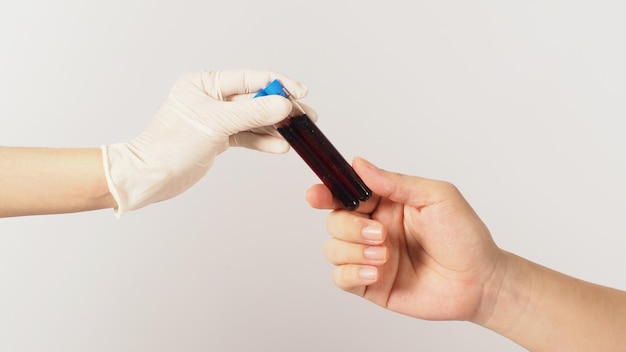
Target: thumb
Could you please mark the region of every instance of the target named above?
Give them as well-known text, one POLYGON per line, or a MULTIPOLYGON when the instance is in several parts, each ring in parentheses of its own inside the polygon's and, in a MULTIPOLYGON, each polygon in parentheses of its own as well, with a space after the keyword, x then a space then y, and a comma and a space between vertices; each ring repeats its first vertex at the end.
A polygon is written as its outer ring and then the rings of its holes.
POLYGON ((275 96, 266 96, 244 101, 231 102, 228 104, 234 104, 230 112, 228 129, 230 135, 251 129, 275 124, 286 118, 292 109, 292 103, 287 99, 281 96, 273 95, 275 96))
POLYGON ((370 162, 357 156, 353 161, 353 167, 362 179, 375 194, 383 198, 387 198, 395 202, 404 204, 418 208, 423 207, 436 202, 442 198, 442 191, 449 188, 450 184, 446 182, 413 176, 387 171, 379 168, 370 162))

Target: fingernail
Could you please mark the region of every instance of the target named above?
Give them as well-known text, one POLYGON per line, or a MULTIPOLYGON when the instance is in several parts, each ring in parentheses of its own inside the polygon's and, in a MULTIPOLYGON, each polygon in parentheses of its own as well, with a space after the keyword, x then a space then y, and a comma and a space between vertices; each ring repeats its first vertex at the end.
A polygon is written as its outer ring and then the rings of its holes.
POLYGON ((370 169, 374 170, 378 168, 373 164, 367 160, 362 157, 358 156, 354 158, 355 163, 356 162, 358 162, 360 163, 367 168, 370 169))
POLYGON ((372 246, 373 247, 368 247, 364 250, 364 254, 365 258, 378 261, 385 260, 387 251, 384 247, 372 246))
POLYGON ((365 227, 364 227, 361 232, 364 239, 372 241, 382 241, 382 228, 379 226, 374 226, 370 225, 365 227))
POLYGON ((363 267, 359 269, 358 274, 361 279, 368 280, 368 281, 375 280, 377 277, 377 269, 373 267, 363 267))

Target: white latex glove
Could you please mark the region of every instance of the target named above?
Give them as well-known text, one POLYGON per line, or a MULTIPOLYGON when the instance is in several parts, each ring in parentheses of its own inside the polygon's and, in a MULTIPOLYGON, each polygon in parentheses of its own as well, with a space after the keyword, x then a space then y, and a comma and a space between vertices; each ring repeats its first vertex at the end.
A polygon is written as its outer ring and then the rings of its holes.
MULTIPOLYGON (((105 170, 108 186, 118 205, 115 214, 119 218, 128 211, 137 209, 152 203, 171 198, 185 191, 205 175, 213 163, 215 157, 231 146, 240 146, 267 152, 282 153, 289 151, 289 145, 271 126, 285 118, 293 107, 289 100, 279 96, 252 97, 274 79, 279 79, 292 96, 298 99, 306 96, 307 88, 294 79, 275 72, 252 70, 226 70, 189 73, 181 77, 175 84, 165 102, 145 131, 131 141, 102 147, 105 170)), ((310 115, 316 116, 311 110, 310 115)))

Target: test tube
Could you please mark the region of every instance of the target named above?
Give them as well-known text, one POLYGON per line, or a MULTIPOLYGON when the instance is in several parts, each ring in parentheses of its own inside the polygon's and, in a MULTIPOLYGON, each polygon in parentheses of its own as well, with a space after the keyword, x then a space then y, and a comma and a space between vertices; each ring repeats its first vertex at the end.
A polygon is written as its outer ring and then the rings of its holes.
POLYGON ((278 131, 312 170, 329 189, 333 195, 345 208, 352 210, 357 209, 361 201, 366 201, 371 197, 372 193, 346 160, 310 118, 298 103, 281 84, 279 80, 274 80, 262 90, 257 93, 255 97, 267 95, 280 95, 289 99, 293 105, 292 113, 283 120, 275 125, 278 131))

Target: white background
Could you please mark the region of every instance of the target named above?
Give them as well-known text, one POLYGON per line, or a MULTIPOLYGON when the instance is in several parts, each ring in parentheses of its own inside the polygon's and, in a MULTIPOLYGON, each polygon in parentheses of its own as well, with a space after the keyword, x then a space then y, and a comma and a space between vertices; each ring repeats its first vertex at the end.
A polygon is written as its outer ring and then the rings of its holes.
MULTIPOLYGON (((26 0, 0 4, 0 145, 87 147, 129 140, 147 125, 178 76, 190 71, 249 67, 279 71, 305 82, 310 92, 303 101, 317 110, 320 127, 348 160, 359 154, 386 169, 454 182, 489 226, 497 243, 503 248, 560 271, 590 281, 625 289, 626 207, 626 143, 623 120, 626 113, 626 29, 624 1, 343 1, 68 1, 26 0)), ((0 351, 522 351, 518 346, 490 331, 465 322, 429 322, 394 314, 335 288, 331 280, 332 267, 323 257, 326 212, 309 208, 304 199, 305 190, 318 179, 294 153, 271 155, 233 148, 219 157, 207 176, 182 196, 128 214, 120 221, 108 210, 77 214, 0 219, 0 351)))

